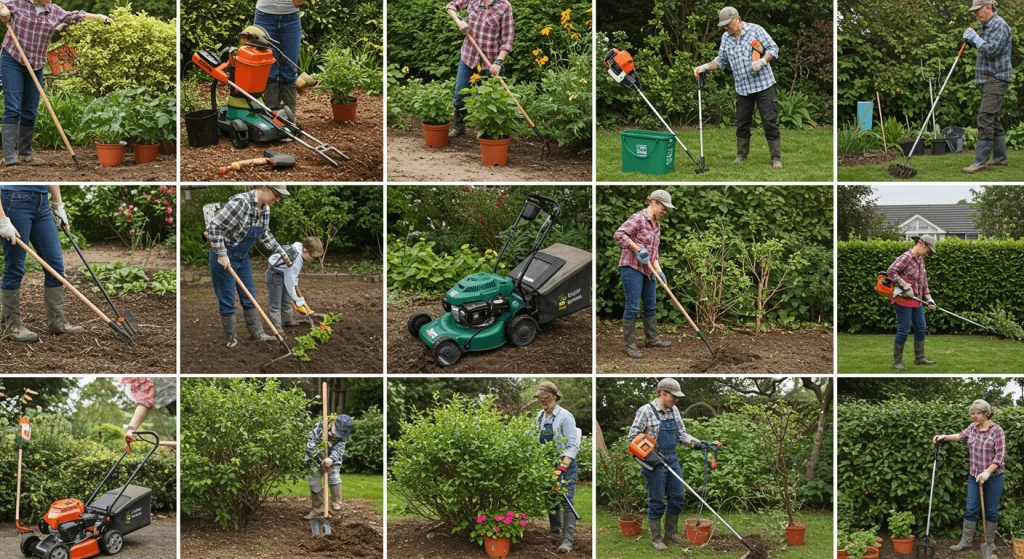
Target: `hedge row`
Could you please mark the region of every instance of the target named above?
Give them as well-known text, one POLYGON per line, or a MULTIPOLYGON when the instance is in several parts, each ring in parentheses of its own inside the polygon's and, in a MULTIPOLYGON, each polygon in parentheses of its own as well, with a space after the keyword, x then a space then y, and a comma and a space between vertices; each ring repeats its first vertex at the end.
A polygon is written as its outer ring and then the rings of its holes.
MULTIPOLYGON (((1019 284, 1020 272, 1024 267, 1024 240, 1010 241, 945 239, 938 242, 936 253, 925 258, 929 287, 938 305, 954 312, 974 311, 979 312, 995 309, 1005 310, 1019 318, 1024 314, 1024 290, 1013 288, 1019 284)), ((896 323, 895 315, 888 300, 874 292, 877 272, 886 270, 897 257, 913 246, 910 241, 855 240, 837 243, 838 265, 838 325, 840 330, 852 333, 863 332, 894 332, 896 323)), ((928 313, 927 320, 929 333, 954 333, 977 332, 977 328, 943 313, 928 313)))

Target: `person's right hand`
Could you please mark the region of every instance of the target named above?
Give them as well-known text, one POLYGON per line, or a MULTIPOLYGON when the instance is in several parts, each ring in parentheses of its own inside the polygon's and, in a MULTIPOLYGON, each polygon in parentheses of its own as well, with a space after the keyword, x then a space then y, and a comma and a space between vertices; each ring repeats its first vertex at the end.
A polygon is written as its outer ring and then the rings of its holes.
POLYGON ((324 471, 325 470, 327 470, 331 468, 333 464, 333 460, 329 458, 326 458, 322 463, 324 471))
POLYGON ((135 441, 135 437, 134 436, 135 430, 133 429, 128 429, 125 434, 124 438, 127 445, 135 441))
POLYGON ((295 300, 294 301, 294 306, 299 308, 301 309, 305 307, 306 303, 304 298, 301 297, 295 300))
POLYGON ((459 31, 465 35, 468 35, 470 32, 470 27, 468 23, 462 19, 458 19, 457 24, 459 31))
POLYGON ((645 266, 650 264, 650 258, 649 253, 646 248, 641 247, 640 251, 637 253, 637 257, 640 263, 645 266))
POLYGON ((944 439, 945 435, 934 435, 932 441, 933 445, 944 441, 944 439))
POLYGON ((709 64, 703 64, 699 66, 694 68, 694 74, 696 75, 710 71, 710 68, 709 64))
POLYGON ((9 217, 0 219, 0 237, 5 238, 13 244, 16 237, 20 237, 20 235, 14 227, 9 217))
POLYGON ((296 7, 300 7, 304 5, 305 1, 306 0, 292 0, 293 6, 296 7))
POLYGON ((217 263, 221 266, 226 270, 230 267, 230 261, 227 255, 225 254, 217 257, 217 263))

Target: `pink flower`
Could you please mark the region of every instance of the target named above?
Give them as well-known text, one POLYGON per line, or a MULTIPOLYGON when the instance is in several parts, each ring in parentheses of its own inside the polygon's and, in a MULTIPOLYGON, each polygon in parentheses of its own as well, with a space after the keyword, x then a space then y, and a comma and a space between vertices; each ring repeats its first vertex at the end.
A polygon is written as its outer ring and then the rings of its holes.
POLYGON ((173 213, 173 209, 171 207, 167 207, 166 209, 166 213, 170 214, 173 213))
POLYGON ((513 521, 513 517, 510 513, 505 519, 504 522, 506 525, 510 525, 513 521))
POLYGON ((170 200, 168 199, 163 199, 163 204, 166 206, 170 206, 170 200))
POLYGON ((529 523, 525 520, 520 520, 519 523, 521 526, 525 526, 529 523))
POLYGON ((495 515, 494 517, 494 521, 499 522, 503 522, 504 520, 504 518, 503 517, 499 515, 495 515))
POLYGON ((161 185, 159 188, 160 191, 166 192, 168 191, 168 187, 165 185, 161 185))
POLYGON ((495 526, 493 529, 493 531, 497 533, 498 532, 500 531, 500 527, 499 526, 495 526))
POLYGON ((476 524, 480 524, 486 521, 487 517, 483 514, 482 514, 476 518, 476 524))
POLYGON ((174 195, 175 189, 174 187, 170 187, 167 192, 168 192, 169 195, 174 195))
POLYGON ((130 210, 125 210, 124 213, 125 217, 130 218, 131 216, 132 215, 130 210))
POLYGON ((173 217, 166 217, 164 221, 168 224, 173 224, 173 217))

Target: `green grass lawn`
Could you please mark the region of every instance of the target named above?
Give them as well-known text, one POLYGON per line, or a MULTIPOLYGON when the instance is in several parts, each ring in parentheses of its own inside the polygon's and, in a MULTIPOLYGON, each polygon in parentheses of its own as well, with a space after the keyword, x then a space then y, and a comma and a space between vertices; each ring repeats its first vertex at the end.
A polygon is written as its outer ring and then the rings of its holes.
MULTIPOLYGON (((752 130, 751 152, 746 162, 734 165, 730 162, 736 157, 735 128, 715 128, 704 129, 704 149, 707 173, 695 176, 693 163, 676 143, 675 170, 663 175, 647 175, 639 173, 623 173, 621 165, 621 141, 618 129, 598 129, 596 139, 597 177, 600 182, 719 182, 812 181, 831 182, 833 178, 834 157, 833 146, 833 132, 831 128, 818 128, 801 131, 781 130, 783 170, 773 170, 766 141, 760 129, 752 130)), ((701 155, 697 128, 680 128, 676 132, 696 159, 701 155)))
MULTIPOLYGON (((383 474, 348 474, 342 473, 342 499, 363 499, 379 513, 383 514, 383 474)), ((280 484, 276 489, 285 495, 300 497, 309 497, 309 483, 303 480, 295 482, 280 484)))
MULTIPOLYGON (((691 559, 735 557, 734 554, 716 552, 708 547, 696 547, 686 548, 685 554, 674 546, 667 552, 658 552, 652 548, 647 530, 647 518, 644 519, 644 534, 637 538, 627 538, 622 536, 616 514, 600 506, 598 512, 596 557, 604 559, 650 559, 684 556, 691 559)), ((788 559, 817 559, 834 556, 833 518, 831 514, 802 512, 795 515, 796 520, 808 523, 804 546, 790 547, 772 556, 788 559)), ((764 522, 754 514, 733 514, 723 514, 724 519, 742 535, 763 532, 764 522)), ((714 538, 734 538, 730 531, 719 523, 714 538)))
MULTIPOLYGON (((1010 152, 1010 167, 991 167, 988 171, 973 175, 962 173, 961 169, 973 163, 974 151, 933 157, 929 154, 914 156, 911 160, 909 166, 917 170, 917 175, 911 179, 897 179, 890 176, 887 171, 892 162, 874 165, 839 166, 837 170, 839 182, 892 182, 896 181, 931 182, 999 182, 1020 180, 1022 170, 1014 164, 1014 155, 1019 152, 1010 152)), ((905 157, 895 161, 905 165, 905 157)))
MULTIPOLYGON (((574 502, 574 506, 581 517, 578 523, 583 525, 590 526, 592 522, 592 487, 589 483, 577 485, 574 502)), ((388 496, 388 519, 410 518, 413 515, 400 514, 399 512, 404 502, 396 492, 389 491, 388 496)))
MULTIPOLYGON (((929 366, 914 366, 913 338, 907 340, 903 361, 908 373, 933 374, 958 373, 1024 373, 1024 342, 1020 342, 984 336, 958 335, 929 335, 926 339, 926 356, 937 364, 929 366)), ((896 373, 892 365, 894 335, 863 335, 838 333, 838 373, 896 373)))

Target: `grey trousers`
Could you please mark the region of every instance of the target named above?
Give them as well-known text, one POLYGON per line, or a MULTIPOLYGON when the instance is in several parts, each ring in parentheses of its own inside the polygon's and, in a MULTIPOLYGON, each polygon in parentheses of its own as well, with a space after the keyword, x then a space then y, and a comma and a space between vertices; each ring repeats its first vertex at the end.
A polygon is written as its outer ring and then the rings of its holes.
MULTIPOLYGON (((308 477, 309 488, 312 493, 317 493, 322 489, 323 477, 323 472, 318 469, 308 477)), ((337 463, 328 469, 328 485, 336 485, 342 483, 340 473, 341 463, 337 463)))
POLYGON ((770 141, 781 138, 778 123, 778 106, 776 86, 772 84, 771 88, 745 96, 738 94, 736 104, 736 137, 742 139, 750 138, 753 119, 753 113, 755 104, 760 115, 765 137, 770 141))
POLYGON ((268 291, 269 301, 269 313, 279 313, 284 309, 291 309, 292 300, 284 285, 284 276, 280 273, 275 273, 269 267, 265 274, 265 279, 268 291))
POLYGON ((980 85, 981 98, 977 120, 978 134, 978 139, 991 141, 1005 134, 1000 115, 1002 105, 1009 86, 1008 82, 995 79, 990 76, 986 82, 980 85))

